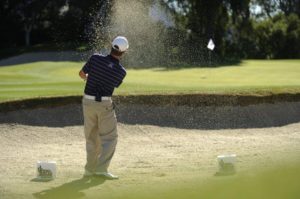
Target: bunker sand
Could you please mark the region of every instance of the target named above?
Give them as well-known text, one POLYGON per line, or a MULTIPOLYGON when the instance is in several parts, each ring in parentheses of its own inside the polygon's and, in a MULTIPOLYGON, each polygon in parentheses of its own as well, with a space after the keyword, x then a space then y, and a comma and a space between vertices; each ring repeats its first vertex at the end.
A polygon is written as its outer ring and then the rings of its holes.
POLYGON ((212 130, 190 129, 183 129, 150 125, 134 125, 119 123, 119 141, 116 153, 111 164, 110 170, 121 177, 119 181, 106 181, 96 178, 88 179, 82 178, 85 161, 85 146, 82 125, 61 127, 47 127, 12 124, 0 124, 0 155, 1 159, 0 170, 0 198, 87 198, 91 197, 102 198, 122 197, 122 194, 134 190, 140 190, 151 191, 151 187, 157 186, 166 187, 191 181, 196 179, 204 183, 208 180, 215 178, 220 179, 220 177, 214 177, 217 167, 216 157, 221 154, 232 153, 237 154, 237 173, 253 173, 255 169, 267 169, 277 165, 300 161, 300 122, 279 127, 240 129, 212 130), (57 162, 57 178, 53 181, 45 183, 31 181, 36 175, 36 160, 53 160, 57 162))

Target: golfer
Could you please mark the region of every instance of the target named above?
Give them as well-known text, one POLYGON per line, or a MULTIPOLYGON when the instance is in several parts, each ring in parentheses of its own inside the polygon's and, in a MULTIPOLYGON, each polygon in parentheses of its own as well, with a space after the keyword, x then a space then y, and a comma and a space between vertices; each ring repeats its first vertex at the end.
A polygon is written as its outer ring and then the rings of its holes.
POLYGON ((104 177, 108 179, 118 179, 118 176, 108 172, 108 168, 111 160, 114 154, 117 142, 117 122, 111 95, 112 97, 115 88, 120 86, 126 74, 126 70, 124 68, 119 62, 123 54, 129 47, 126 37, 118 36, 113 41, 110 55, 105 56, 98 54, 92 55, 79 73, 79 76, 86 81, 83 99, 84 130, 86 141, 87 162, 85 166, 85 171, 84 176, 90 176, 95 175, 104 177))

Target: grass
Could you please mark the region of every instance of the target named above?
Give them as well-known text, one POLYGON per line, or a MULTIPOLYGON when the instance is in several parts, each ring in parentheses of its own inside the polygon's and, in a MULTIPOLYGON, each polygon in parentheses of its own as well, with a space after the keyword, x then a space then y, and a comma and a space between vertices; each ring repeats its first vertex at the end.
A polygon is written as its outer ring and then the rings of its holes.
POLYGON ((278 166, 268 170, 251 173, 244 173, 233 176, 212 177, 206 180, 205 183, 196 179, 174 182, 167 184, 163 184, 159 182, 155 183, 149 183, 149 185, 137 185, 134 187, 127 187, 126 189, 122 189, 119 185, 115 187, 114 191, 105 191, 100 188, 103 180, 99 178, 93 178, 88 181, 84 179, 75 180, 54 188, 49 189, 33 194, 37 198, 50 199, 54 198, 59 199, 72 198, 99 198, 99 196, 104 199, 115 199, 119 198, 126 199, 150 199, 154 198, 163 199, 197 199, 201 198, 208 199, 288 199, 296 199, 300 198, 299 182, 300 174, 300 167, 299 163, 294 165, 284 166, 278 166), (88 189, 89 191, 86 197, 84 193, 88 189), (92 187, 99 187, 96 189, 92 189, 92 187))
POLYGON ((250 176, 245 174, 239 176, 225 177, 220 177, 213 179, 211 179, 205 184, 198 183, 197 181, 185 183, 178 183, 178 186, 167 189, 157 188, 150 192, 150 191, 146 194, 142 192, 135 194, 129 193, 122 198, 132 198, 130 199, 140 198, 147 199, 154 198, 175 199, 184 198, 195 199, 199 198, 220 199, 264 199, 268 198, 275 199, 293 199, 300 198, 299 181, 299 176, 300 169, 299 165, 287 166, 283 166, 271 169, 267 171, 257 173, 250 176))
MULTIPOLYGON (((116 94, 122 95, 135 94, 146 94, 203 93, 234 94, 259 94, 282 93, 300 93, 300 60, 245 60, 241 64, 237 65, 212 68, 200 68, 196 67, 167 69, 168 68, 134 69, 129 69, 128 74, 122 86, 116 90, 116 94)), ((82 95, 84 87, 84 82, 79 79, 78 72, 84 63, 74 62, 35 62, 33 63, 0 67, 0 101, 7 101, 19 99, 50 96, 82 95)))

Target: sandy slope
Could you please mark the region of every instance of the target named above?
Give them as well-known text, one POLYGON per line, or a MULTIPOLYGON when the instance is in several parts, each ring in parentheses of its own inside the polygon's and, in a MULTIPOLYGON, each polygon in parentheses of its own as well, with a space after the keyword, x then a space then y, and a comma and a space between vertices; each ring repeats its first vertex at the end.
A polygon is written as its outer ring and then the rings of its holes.
POLYGON ((110 167, 112 171, 120 176, 120 181, 88 181, 81 179, 85 160, 83 126, 61 127, 38 127, 22 125, 0 124, 0 198, 53 198, 58 198, 62 192, 64 197, 77 198, 102 195, 101 199, 106 198, 112 194, 117 195, 140 186, 150 187, 153 185, 170 186, 179 182, 183 183, 197 178, 204 182, 209 179, 218 177, 212 177, 217 170, 216 156, 225 153, 236 153, 238 157, 237 169, 240 173, 253 171, 253 168, 269 168, 277 164, 288 162, 300 161, 300 122, 280 127, 268 128, 214 130, 206 130, 184 129, 146 125, 137 125, 119 124, 119 142, 116 154, 110 167), (37 160, 57 160, 58 175, 56 180, 44 183, 30 181, 35 177, 35 164, 37 160))

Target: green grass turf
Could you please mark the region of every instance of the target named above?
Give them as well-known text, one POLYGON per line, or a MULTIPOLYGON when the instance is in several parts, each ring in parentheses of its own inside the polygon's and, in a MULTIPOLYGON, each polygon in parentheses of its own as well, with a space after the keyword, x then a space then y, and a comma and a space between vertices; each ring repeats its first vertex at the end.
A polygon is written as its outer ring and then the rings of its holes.
POLYGON ((286 166, 282 166, 267 170, 266 171, 248 175, 244 173, 244 174, 237 176, 219 177, 211 178, 207 183, 203 184, 196 181, 183 183, 179 181, 177 186, 166 188, 165 187, 155 188, 151 191, 146 192, 145 190, 137 191, 122 195, 124 199, 136 199, 140 198, 147 199, 153 198, 176 199, 182 199, 186 198, 193 199, 203 198, 212 199, 280 199, 284 198, 287 199, 293 199, 300 198, 299 179, 300 175, 299 174, 300 169, 299 165, 286 166))
POLYGON ((211 177, 204 182, 196 179, 179 181, 163 184, 161 182, 153 183, 149 182, 149 185, 137 185, 133 187, 126 187, 126 184, 116 185, 118 183, 113 181, 110 187, 114 187, 111 190, 101 189, 103 181, 101 178, 93 178, 88 180, 80 179, 66 183, 57 187, 53 187, 34 194, 35 198, 46 199, 87 198, 94 199, 98 198, 107 199, 151 199, 155 198, 162 199, 231 199, 299 199, 300 197, 299 181, 300 175, 300 168, 298 163, 293 165, 279 166, 263 171, 242 173, 230 176, 211 177))
MULTIPOLYGON (((236 94, 259 94, 282 93, 300 93, 300 60, 247 60, 238 65, 213 68, 185 67, 169 69, 165 68, 137 69, 128 69, 128 74, 122 86, 116 90, 116 94, 122 95, 135 94, 201 93, 236 94)), ((33 63, 0 67, 0 101, 5 101, 28 98, 51 96, 79 95, 83 93, 84 82, 79 79, 78 72, 84 63, 74 62, 35 62, 33 63)))

